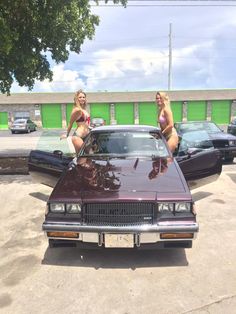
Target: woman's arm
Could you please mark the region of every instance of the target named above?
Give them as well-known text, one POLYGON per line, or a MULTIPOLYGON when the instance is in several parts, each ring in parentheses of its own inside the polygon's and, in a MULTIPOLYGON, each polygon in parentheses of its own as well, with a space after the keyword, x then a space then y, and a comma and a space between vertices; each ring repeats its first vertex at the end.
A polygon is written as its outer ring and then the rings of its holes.
POLYGON ((78 109, 73 109, 73 110, 71 114, 70 120, 68 125, 66 134, 61 135, 61 137, 59 138, 63 139, 68 137, 72 128, 74 122, 80 118, 82 114, 82 111, 78 109))
POLYGON ((165 108, 164 113, 166 120, 166 126, 162 131, 163 134, 167 134, 171 131, 174 126, 173 115, 171 110, 170 109, 166 109, 165 108))

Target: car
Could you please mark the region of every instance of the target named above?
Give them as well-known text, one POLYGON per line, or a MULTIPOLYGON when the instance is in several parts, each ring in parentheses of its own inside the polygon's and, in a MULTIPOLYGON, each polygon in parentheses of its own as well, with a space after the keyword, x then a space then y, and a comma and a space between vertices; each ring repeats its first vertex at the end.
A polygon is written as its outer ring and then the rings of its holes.
POLYGON ((190 189, 215 181, 222 171, 222 160, 219 151, 212 146, 207 149, 191 148, 191 136, 187 133, 187 141, 183 135, 181 153, 173 157, 169 149, 166 141, 159 128, 151 126, 133 125, 109 125, 92 129, 85 141, 77 157, 64 155, 61 151, 47 152, 39 150, 31 150, 28 163, 29 172, 35 182, 42 183, 52 187, 52 192, 48 200, 44 221, 42 227, 49 241, 49 247, 66 246, 76 246, 82 248, 132 248, 136 249, 149 248, 191 248, 193 240, 197 237, 199 227, 197 222, 195 206, 190 189), (185 143, 189 143, 185 155, 183 152, 186 148, 185 143))
POLYGON ((213 122, 207 121, 189 121, 187 122, 179 122, 175 123, 175 127, 176 129, 180 139, 183 135, 184 134, 188 132, 205 130, 208 134, 210 139, 211 139, 214 146, 214 147, 220 151, 225 162, 232 162, 236 156, 236 136, 226 133, 221 129, 213 122))
POLYGON ((105 125, 105 121, 104 119, 99 117, 94 117, 96 118, 92 118, 91 121, 90 125, 91 127, 92 128, 105 125))
POLYGON ((236 136, 236 117, 235 120, 234 118, 228 126, 227 129, 227 133, 231 134, 236 136))
POLYGON ((12 133, 12 134, 17 133, 30 133, 32 131, 36 131, 37 127, 37 125, 32 121, 29 119, 22 118, 14 120, 14 121, 11 126, 10 129, 12 133))

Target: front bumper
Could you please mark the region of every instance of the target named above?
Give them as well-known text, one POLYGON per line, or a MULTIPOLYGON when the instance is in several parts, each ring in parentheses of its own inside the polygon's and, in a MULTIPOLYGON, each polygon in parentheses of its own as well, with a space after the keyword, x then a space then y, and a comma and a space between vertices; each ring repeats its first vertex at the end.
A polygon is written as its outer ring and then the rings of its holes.
POLYGON ((103 226, 87 226, 74 223, 49 222, 45 221, 43 224, 43 228, 50 242, 59 243, 63 246, 70 242, 75 245, 81 247, 93 244, 93 247, 115 247, 117 248, 132 247, 155 246, 158 248, 173 247, 188 248, 192 246, 192 241, 196 238, 199 227, 196 222, 184 222, 172 223, 165 222, 154 225, 142 226, 123 226, 119 227, 103 226), (66 232, 74 232, 78 234, 76 238, 65 237, 66 232), (51 232, 63 233, 63 237, 57 234, 57 236, 52 236, 51 232), (169 237, 165 238, 166 234, 169 237))
POLYGON ((235 158, 236 156, 236 148, 234 145, 233 147, 223 148, 217 148, 221 153, 223 158, 227 159, 228 158, 235 158))

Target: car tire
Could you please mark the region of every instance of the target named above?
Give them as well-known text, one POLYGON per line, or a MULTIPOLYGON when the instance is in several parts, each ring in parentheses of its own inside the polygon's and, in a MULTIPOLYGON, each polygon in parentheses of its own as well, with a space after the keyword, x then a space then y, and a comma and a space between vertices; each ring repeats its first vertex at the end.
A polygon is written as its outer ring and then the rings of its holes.
POLYGON ((12 134, 15 134, 15 131, 11 131, 12 134))
POLYGON ((48 242, 49 248, 54 248, 55 246, 55 241, 51 239, 49 239, 48 242))
POLYGON ((225 162, 232 163, 234 159, 234 157, 227 157, 229 158, 225 158, 225 162))

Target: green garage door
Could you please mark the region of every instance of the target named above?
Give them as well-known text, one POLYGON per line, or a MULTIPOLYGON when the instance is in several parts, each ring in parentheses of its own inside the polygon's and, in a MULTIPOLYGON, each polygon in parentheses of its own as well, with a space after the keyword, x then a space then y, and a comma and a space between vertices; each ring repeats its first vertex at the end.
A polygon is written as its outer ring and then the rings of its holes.
POLYGON ((117 122, 117 124, 124 125, 130 124, 134 124, 134 107, 133 103, 116 103, 115 108, 115 118, 117 122))
POLYGON ((187 104, 187 120, 190 121, 201 121, 206 120, 206 109, 207 111, 206 102, 204 101, 189 101, 187 104))
POLYGON ((226 100, 221 100, 217 101, 212 101, 211 120, 218 124, 228 124, 230 120, 230 101, 226 100))
POLYGON ((110 123, 110 109, 109 104, 105 104, 95 103, 94 104, 90 104, 90 113, 91 119, 97 117, 103 118, 106 122, 106 125, 109 125, 110 123))
POLYGON ((157 107, 156 103, 153 103, 147 102, 145 103, 139 103, 139 124, 144 125, 148 125, 157 126, 157 107))
POLYGON ((42 121, 43 128, 61 128, 62 126, 62 122, 61 105, 59 104, 43 104, 41 109, 42 121))
POLYGON ((6 112, 0 112, 0 129, 8 129, 8 113, 6 112))
POLYGON ((171 102, 171 110, 172 108, 174 122, 182 122, 182 102, 180 101, 175 101, 171 102))

